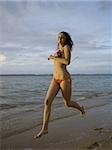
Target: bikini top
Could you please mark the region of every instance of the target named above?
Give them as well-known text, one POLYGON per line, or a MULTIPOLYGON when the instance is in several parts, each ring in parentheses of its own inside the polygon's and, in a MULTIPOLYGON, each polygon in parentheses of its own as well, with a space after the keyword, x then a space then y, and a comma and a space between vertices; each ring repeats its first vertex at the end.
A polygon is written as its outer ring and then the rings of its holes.
POLYGON ((54 54, 54 56, 60 57, 61 59, 62 55, 62 52, 59 48, 54 54))
MULTIPOLYGON (((56 51, 53 55, 58 57, 62 58, 63 54, 63 52, 59 49, 57 50, 56 51)), ((49 58, 48 59, 49 61, 49 58)))

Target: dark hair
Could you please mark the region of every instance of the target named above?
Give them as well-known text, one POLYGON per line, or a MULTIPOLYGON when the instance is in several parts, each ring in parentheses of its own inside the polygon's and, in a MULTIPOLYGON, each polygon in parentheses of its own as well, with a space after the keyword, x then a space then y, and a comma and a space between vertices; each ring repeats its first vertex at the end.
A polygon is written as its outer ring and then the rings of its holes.
POLYGON ((59 33, 61 33, 64 34, 66 38, 65 45, 69 45, 71 50, 72 50, 73 42, 69 33, 63 31, 59 33))

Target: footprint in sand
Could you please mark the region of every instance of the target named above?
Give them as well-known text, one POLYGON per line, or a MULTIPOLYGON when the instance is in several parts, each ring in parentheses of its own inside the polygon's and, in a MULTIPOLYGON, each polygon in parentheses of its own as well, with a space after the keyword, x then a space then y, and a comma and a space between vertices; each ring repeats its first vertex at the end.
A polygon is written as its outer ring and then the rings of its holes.
POLYGON ((98 131, 100 131, 104 129, 105 128, 96 128, 93 130, 98 131))
POLYGON ((94 130, 100 133, 105 129, 103 128, 95 128, 94 130))
POLYGON ((94 130, 100 133, 111 132, 111 130, 109 129, 99 128, 95 128, 94 130))
POLYGON ((100 146, 102 145, 97 142, 95 142, 86 148, 91 149, 93 149, 100 146))

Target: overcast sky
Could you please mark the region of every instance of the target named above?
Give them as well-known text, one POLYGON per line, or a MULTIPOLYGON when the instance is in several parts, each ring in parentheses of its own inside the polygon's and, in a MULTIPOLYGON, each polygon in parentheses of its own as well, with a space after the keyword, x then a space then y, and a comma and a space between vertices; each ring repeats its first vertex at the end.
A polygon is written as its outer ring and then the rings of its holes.
POLYGON ((112 2, 107 0, 100 1, 80 1, 76 0, 68 1, 61 1, 61 2, 57 0, 53 1, 45 0, 47 1, 30 1, 26 0, 22 1, 9 1, 0 1, 0 73, 4 74, 11 73, 37 73, 35 74, 53 73, 53 62, 46 60, 50 54, 53 54, 57 46, 57 36, 58 32, 63 31, 69 32, 74 42, 74 45, 72 53, 72 61, 68 69, 72 73, 108 73, 112 73, 112 27, 112 2), (75 56, 78 59, 74 60, 75 56))

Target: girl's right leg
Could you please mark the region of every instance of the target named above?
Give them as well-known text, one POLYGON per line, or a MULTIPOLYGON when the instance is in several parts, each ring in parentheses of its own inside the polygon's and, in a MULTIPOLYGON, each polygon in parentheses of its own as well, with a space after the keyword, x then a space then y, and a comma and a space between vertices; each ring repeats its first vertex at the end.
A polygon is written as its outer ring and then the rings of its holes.
POLYGON ((34 137, 34 138, 38 138, 39 137, 43 134, 46 134, 48 131, 48 124, 51 111, 51 105, 60 88, 60 87, 54 80, 53 78, 52 80, 49 87, 45 98, 44 107, 43 119, 43 123, 41 131, 35 136, 34 137))

